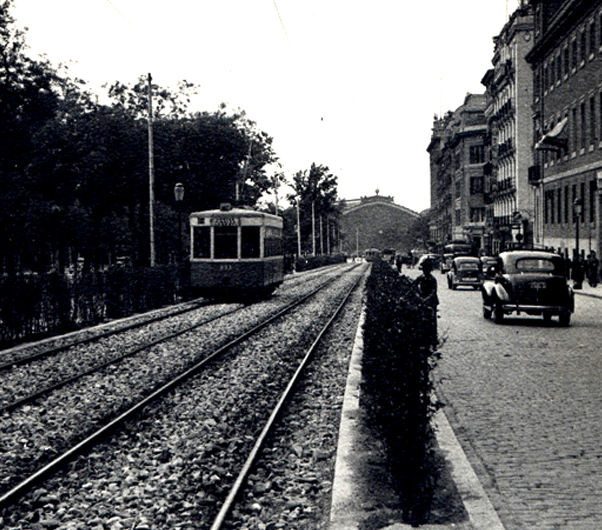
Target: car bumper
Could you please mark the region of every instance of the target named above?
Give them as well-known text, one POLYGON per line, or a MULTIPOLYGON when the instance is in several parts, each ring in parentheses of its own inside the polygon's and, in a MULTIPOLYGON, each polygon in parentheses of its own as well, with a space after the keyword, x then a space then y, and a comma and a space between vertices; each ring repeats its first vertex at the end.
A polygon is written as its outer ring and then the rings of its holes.
POLYGON ((536 305, 508 304, 502 304, 502 310, 507 313, 514 312, 518 314, 522 312, 532 315, 538 315, 546 313, 553 315, 557 315, 568 312, 572 312, 570 308, 563 306, 550 305, 546 306, 536 305))

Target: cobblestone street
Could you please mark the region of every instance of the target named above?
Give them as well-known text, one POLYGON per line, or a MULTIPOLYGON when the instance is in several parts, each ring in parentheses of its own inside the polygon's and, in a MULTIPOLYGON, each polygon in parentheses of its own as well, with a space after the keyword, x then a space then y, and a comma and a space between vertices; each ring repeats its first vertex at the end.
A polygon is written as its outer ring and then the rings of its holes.
POLYGON ((448 291, 444 276, 436 272, 441 303, 439 324, 442 358, 436 371, 438 396, 446 405, 444 411, 506 529, 602 529, 602 449, 600 443, 602 432, 602 365, 600 361, 602 338, 602 299, 576 294, 576 308, 570 328, 560 327, 556 320, 546 325, 541 317, 511 316, 501 326, 482 318, 480 292, 471 290, 448 291))

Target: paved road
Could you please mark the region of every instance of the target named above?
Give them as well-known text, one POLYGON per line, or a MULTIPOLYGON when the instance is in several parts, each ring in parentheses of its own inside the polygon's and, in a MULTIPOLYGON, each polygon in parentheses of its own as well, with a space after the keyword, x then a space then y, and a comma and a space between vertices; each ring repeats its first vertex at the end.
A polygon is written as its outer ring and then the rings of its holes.
POLYGON ((470 290, 448 291, 443 275, 435 272, 439 284, 440 308, 439 331, 445 342, 441 348, 442 358, 436 371, 438 397, 446 403, 445 413, 506 529, 602 529, 602 344, 602 300, 578 295, 571 326, 563 329, 555 321, 546 326, 540 317, 508 317, 503 325, 498 325, 482 318, 480 293, 470 290))

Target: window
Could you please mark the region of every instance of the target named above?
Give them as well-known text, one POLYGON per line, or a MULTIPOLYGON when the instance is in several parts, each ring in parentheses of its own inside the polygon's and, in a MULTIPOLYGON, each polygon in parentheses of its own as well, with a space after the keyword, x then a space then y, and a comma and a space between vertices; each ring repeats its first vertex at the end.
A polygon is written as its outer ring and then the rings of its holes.
POLYGON ((581 149, 584 149, 586 145, 586 111, 585 104, 583 101, 580 105, 580 145, 579 143, 581 149))
POLYGON ((471 223, 475 223, 482 222, 484 219, 484 208, 471 208, 470 211, 470 221, 471 223))
POLYGON ((193 229, 193 258, 200 259, 206 259, 210 258, 210 227, 194 226, 193 229))
POLYGON ((241 229, 241 259, 254 258, 260 258, 260 226, 243 226, 241 229))
POLYGON ((595 223, 595 204, 596 198, 597 184, 595 180, 591 180, 589 188, 589 219, 590 223, 595 223))
POLYGON ((589 32, 590 30, 590 55, 594 55, 596 50, 596 23, 595 19, 590 22, 589 32))
POLYGON ((557 192, 557 220, 558 224, 562 224, 562 188, 559 188, 557 192))
POLYGON ((562 74, 562 57, 560 54, 557 58, 557 82, 559 83, 561 82, 562 74))
POLYGON ((556 268, 553 260, 546 259, 530 258, 525 258, 517 260, 516 264, 516 268, 518 271, 529 272, 553 272, 556 268))
POLYGON ((573 70, 575 70, 577 66, 578 62, 577 51, 577 41, 578 40, 574 39, 571 44, 572 52, 572 61, 571 66, 573 70))
POLYGON ((596 110, 595 97, 592 96, 590 99, 590 110, 589 108, 590 116, 590 144, 592 145, 596 143, 597 137, 597 133, 596 126, 597 122, 596 117, 596 110))
POLYGON ((568 186, 565 186, 564 191, 564 223, 567 224, 569 223, 569 190, 568 186))
POLYGON ((282 242, 282 230, 272 227, 266 227, 265 246, 265 257, 276 256, 283 254, 282 242))
POLYGON ((556 190, 550 190, 550 224, 554 224, 555 220, 555 196, 556 190))
POLYGON ((585 202, 585 184, 583 181, 580 185, 581 199, 583 204, 582 213, 580 219, 581 222, 583 223, 585 219, 585 215, 584 214, 586 205, 585 202))
POLYGON ((577 109, 573 107, 572 112, 572 129, 573 147, 573 151, 576 151, 578 148, 578 130, 577 113, 577 109))
MULTIPOLYGON (((573 197, 572 205, 574 202, 577 198, 577 187, 578 186, 574 185, 572 187, 572 199, 573 197)), ((573 213, 572 220, 574 224, 576 217, 573 209, 573 213)))
POLYGON ((484 145, 474 145, 469 147, 469 164, 480 164, 485 162, 484 149, 484 145))
POLYGON ((580 47, 579 54, 580 52, 579 61, 580 64, 584 62, 586 58, 586 45, 587 43, 586 34, 585 30, 582 30, 580 34, 580 47))
POLYGON ((569 57, 569 51, 568 47, 565 47, 563 51, 564 59, 563 61, 564 65, 564 76, 568 76, 570 70, 569 57))
POLYGON ((480 176, 478 177, 471 177, 470 180, 470 194, 472 195, 479 194, 483 193, 484 189, 484 178, 480 176))
POLYGON ((238 255, 237 244, 238 227, 220 226, 216 226, 214 229, 214 259, 236 259, 238 255))

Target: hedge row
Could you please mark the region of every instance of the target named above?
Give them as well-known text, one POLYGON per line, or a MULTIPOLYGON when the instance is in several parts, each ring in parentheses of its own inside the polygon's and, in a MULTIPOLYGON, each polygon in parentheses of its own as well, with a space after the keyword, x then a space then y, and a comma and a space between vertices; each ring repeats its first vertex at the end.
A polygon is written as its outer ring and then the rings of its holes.
POLYGON ((0 348, 97 324, 107 319, 118 318, 154 309, 175 302, 179 288, 177 270, 172 267, 138 268, 116 266, 101 272, 84 272, 68 277, 55 272, 43 275, 21 275, 0 277, 0 348))
POLYGON ((371 422, 385 444, 389 463, 404 509, 404 520, 413 524, 427 519, 437 477, 435 437, 431 427, 431 419, 440 405, 434 400, 432 372, 438 359, 437 346, 436 317, 423 302, 410 279, 400 275, 385 262, 373 262, 366 290, 366 318, 364 326, 364 347, 362 400, 371 422))

